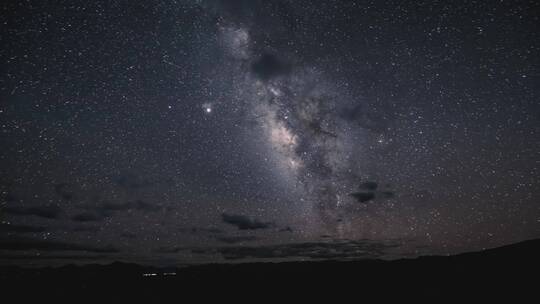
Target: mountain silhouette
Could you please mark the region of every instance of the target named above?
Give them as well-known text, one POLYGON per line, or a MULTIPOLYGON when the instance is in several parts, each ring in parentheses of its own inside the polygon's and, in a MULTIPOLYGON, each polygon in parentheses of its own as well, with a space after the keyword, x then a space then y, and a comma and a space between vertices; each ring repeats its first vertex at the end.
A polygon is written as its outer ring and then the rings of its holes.
POLYGON ((363 299, 426 299, 440 301, 498 300, 505 299, 515 302, 535 293, 538 283, 540 248, 540 238, 492 249, 449 256, 429 256, 389 261, 376 260, 302 262, 225 264, 212 264, 192 266, 179 269, 151 267, 118 262, 107 265, 92 264, 80 266, 68 265, 56 268, 23 268, 15 266, 0 267, 0 281, 4 298, 16 299, 20 302, 35 300, 45 300, 52 303, 60 302, 125 303, 137 302, 152 303, 182 302, 194 296, 203 299, 213 298, 229 302, 260 299, 282 301, 295 299, 326 298, 332 303, 342 298, 353 299, 356 303, 363 299))

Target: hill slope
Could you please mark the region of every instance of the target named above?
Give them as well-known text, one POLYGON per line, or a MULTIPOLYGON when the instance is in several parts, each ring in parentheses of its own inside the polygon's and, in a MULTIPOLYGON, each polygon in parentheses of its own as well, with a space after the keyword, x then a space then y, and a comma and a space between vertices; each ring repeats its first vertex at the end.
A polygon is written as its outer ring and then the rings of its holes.
POLYGON ((72 301, 114 301, 161 302, 184 299, 188 296, 215 297, 228 300, 251 299, 251 296, 280 299, 281 295, 312 296, 330 296, 334 299, 346 295, 358 298, 425 298, 438 300, 495 299, 506 297, 513 300, 533 294, 539 282, 540 264, 540 240, 533 240, 488 250, 451 256, 420 257, 416 259, 391 261, 369 260, 346 262, 331 261, 317 262, 264 263, 242 264, 218 264, 195 266, 177 270, 166 270, 177 274, 173 276, 163 276, 165 270, 149 268, 134 264, 116 263, 108 265, 65 266, 60 268, 26 269, 15 267, 0 268, 0 278, 4 291, 4 297, 13 297, 17 299, 50 299, 72 301), (156 273, 156 276, 143 276, 144 273, 156 273))

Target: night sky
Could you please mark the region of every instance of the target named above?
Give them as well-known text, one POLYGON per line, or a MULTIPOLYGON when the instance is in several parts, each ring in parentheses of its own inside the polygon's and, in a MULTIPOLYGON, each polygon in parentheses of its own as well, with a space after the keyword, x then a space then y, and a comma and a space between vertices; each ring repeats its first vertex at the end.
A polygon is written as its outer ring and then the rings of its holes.
POLYGON ((70 1, 61 3, 31 0, 2 2, 0 18, 0 264, 56 264, 121 261, 161 265, 181 265, 195 263, 374 258, 397 258, 433 254, 449 254, 482 249, 540 237, 540 56, 540 5, 535 1, 257 1, 70 1))

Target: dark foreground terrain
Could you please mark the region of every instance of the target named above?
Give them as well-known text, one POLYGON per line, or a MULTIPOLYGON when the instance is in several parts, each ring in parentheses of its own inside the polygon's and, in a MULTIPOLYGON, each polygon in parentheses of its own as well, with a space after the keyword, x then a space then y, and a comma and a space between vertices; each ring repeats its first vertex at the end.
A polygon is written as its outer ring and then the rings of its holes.
POLYGON ((513 302, 536 302, 540 296, 540 240, 532 240, 508 246, 477 252, 445 257, 423 257, 415 259, 390 261, 367 260, 350 262, 329 261, 325 262, 260 263, 233 265, 213 265, 195 266, 177 270, 149 268, 133 264, 115 263, 108 265, 66 266, 58 268, 26 269, 15 267, 0 267, 2 298, 13 300, 5 303, 22 303, 33 299, 45 303, 65 302, 120 303, 140 302, 153 303, 181 302, 192 303, 194 295, 197 299, 215 298, 227 302, 273 300, 281 302, 297 299, 317 298, 333 303, 346 298, 348 302, 361 302, 365 299, 430 299, 436 302, 482 300, 509 300, 513 302), (146 273, 156 273, 152 276, 142 276, 146 273))

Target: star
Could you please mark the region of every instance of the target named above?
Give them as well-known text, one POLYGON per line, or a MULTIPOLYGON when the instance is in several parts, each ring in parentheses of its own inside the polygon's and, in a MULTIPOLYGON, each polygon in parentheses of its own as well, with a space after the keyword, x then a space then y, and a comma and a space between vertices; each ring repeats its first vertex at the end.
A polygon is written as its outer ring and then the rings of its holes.
POLYGON ((209 114, 213 111, 212 106, 212 104, 210 103, 204 103, 202 106, 204 113, 209 114))

